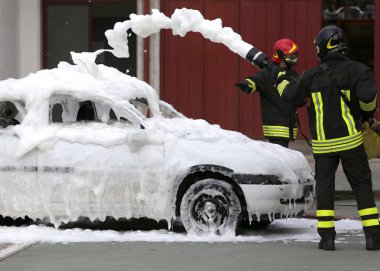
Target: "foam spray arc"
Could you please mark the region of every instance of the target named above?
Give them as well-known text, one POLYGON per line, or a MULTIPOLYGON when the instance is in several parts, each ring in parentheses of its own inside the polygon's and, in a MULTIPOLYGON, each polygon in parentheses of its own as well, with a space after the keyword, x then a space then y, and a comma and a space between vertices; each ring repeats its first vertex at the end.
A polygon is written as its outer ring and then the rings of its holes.
POLYGON ((219 18, 212 20, 204 19, 203 15, 197 10, 183 8, 181 9, 176 9, 170 18, 157 9, 153 9, 151 15, 141 15, 131 14, 130 19, 123 22, 116 23, 113 29, 105 32, 109 45, 113 48, 112 53, 117 57, 129 57, 128 42, 128 37, 127 30, 130 29, 137 35, 144 38, 158 32, 162 29, 172 29, 173 35, 178 35, 183 37, 189 32, 197 32, 210 41, 223 44, 233 52, 257 66, 263 68, 262 64, 267 62, 266 55, 258 49, 246 42, 242 40, 241 36, 233 31, 231 27, 222 27, 222 20, 219 18))

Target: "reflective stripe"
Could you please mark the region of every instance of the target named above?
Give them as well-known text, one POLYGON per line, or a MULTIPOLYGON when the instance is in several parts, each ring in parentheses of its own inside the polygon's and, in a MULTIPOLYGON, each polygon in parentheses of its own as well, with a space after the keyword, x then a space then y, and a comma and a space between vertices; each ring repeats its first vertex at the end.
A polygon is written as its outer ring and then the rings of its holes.
POLYGON ((252 93, 256 91, 256 86, 255 82, 248 78, 246 79, 245 79, 248 83, 248 85, 251 89, 250 93, 252 93))
POLYGON ((323 124, 323 103, 320 91, 315 93, 312 93, 312 99, 314 104, 316 115, 316 123, 317 139, 320 140, 324 140, 325 138, 325 136, 323 124))
POLYGON ((279 93, 280 96, 282 96, 283 91, 285 88, 289 83, 289 81, 287 80, 283 80, 277 87, 277 89, 279 93))
POLYGON ((362 220, 362 223, 363 227, 376 226, 380 224, 378 219, 370 219, 368 220, 362 220))
POLYGON ((317 226, 319 228, 333 228, 334 226, 334 221, 318 221, 317 226))
POLYGON ((317 210, 317 217, 322 217, 329 216, 334 217, 334 210, 317 210))
POLYGON ((359 104, 361 109, 364 111, 371 111, 375 109, 376 107, 376 105, 377 95, 374 100, 368 103, 365 103, 359 100, 359 104))
POLYGON ((378 214, 378 210, 377 207, 371 207, 373 208, 369 208, 363 209, 358 211, 359 215, 359 216, 363 216, 370 215, 378 214))
MULTIPOLYGON (((352 135, 357 133, 354 120, 350 112, 350 110, 345 101, 341 97, 341 106, 342 116, 346 124, 348 129, 349 135, 352 135)), ((342 93, 346 96, 349 101, 350 99, 350 90, 341 90, 342 93)))
POLYGON ((281 75, 285 75, 286 73, 286 71, 281 71, 277 74, 277 78, 281 76, 281 75))
MULTIPOLYGON (((288 139, 290 138, 289 127, 283 126, 279 126, 263 125, 263 132, 265 137, 283 137, 288 139)), ((297 128, 293 128, 293 138, 294 140, 297 136, 298 129, 297 128)))
POLYGON ((363 143, 362 135, 361 132, 356 133, 356 134, 344 137, 324 140, 312 140, 312 143, 313 153, 329 153, 347 150, 352 149, 359 146, 363 143))

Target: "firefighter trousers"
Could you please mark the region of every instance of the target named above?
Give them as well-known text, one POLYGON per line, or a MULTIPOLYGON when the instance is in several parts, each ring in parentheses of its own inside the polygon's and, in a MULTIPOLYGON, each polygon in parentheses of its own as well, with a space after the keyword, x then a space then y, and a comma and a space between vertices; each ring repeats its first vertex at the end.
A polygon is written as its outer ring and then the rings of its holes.
POLYGON ((289 140, 283 139, 279 139, 269 138, 269 142, 273 144, 277 144, 282 146, 286 148, 288 148, 289 144, 289 140))
POLYGON ((337 154, 333 154, 325 156, 315 156, 315 175, 316 183, 317 205, 318 233, 323 238, 335 238, 334 214, 335 175, 340 161, 341 162, 344 173, 353 191, 357 204, 359 215, 361 218, 364 231, 366 235, 380 235, 380 229, 378 217, 378 213, 374 199, 372 188, 371 171, 369 167, 368 160, 363 145, 354 149, 337 154))

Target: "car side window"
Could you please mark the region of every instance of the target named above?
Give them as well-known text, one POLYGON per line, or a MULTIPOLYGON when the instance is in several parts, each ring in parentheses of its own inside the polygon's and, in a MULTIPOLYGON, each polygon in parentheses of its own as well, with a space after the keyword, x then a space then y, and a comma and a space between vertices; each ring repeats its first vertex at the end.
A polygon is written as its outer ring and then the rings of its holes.
POLYGON ((99 120, 104 123, 111 124, 118 122, 130 124, 132 124, 132 122, 125 116, 119 113, 111 107, 107 105, 105 105, 101 103, 95 103, 95 107, 98 114, 99 120))
POLYGON ((4 101, 0 102, 0 129, 3 128, 7 128, 8 126, 12 126, 17 125, 21 123, 26 113, 23 103, 19 101, 4 101))
POLYGON ((79 107, 77 115, 77 121, 95 121, 95 112, 94 103, 88 100, 79 103, 79 107))
POLYGON ((50 98, 50 122, 57 123, 66 123, 89 122, 102 122, 108 124, 112 124, 116 122, 125 123, 131 123, 126 116, 124 116, 109 106, 98 102, 89 100, 81 101, 73 97, 66 95, 55 95, 50 98))
POLYGON ((147 118, 153 117, 147 101, 145 98, 137 98, 135 99, 131 99, 129 102, 134 105, 137 110, 144 116, 147 118))
POLYGON ((57 123, 70 123, 81 122, 98 121, 95 107, 94 102, 90 101, 91 100, 80 101, 76 98, 64 95, 56 95, 50 98, 50 122, 57 123))

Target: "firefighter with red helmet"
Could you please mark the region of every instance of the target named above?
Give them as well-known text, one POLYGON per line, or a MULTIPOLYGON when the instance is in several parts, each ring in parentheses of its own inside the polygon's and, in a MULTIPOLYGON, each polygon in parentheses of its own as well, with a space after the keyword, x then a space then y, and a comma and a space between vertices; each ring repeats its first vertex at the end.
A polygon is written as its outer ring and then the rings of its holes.
POLYGON ((353 190, 366 239, 366 250, 380 250, 380 228, 377 209, 374 199, 372 188, 371 172, 363 144, 361 130, 363 122, 371 123, 375 122, 373 118, 377 102, 377 93, 371 69, 363 64, 351 60, 345 55, 347 48, 344 35, 341 29, 332 24, 323 28, 316 36, 314 41, 317 51, 317 57, 321 64, 314 68, 305 71, 299 79, 284 78, 277 86, 282 92, 283 100, 290 101, 300 96, 311 99, 308 110, 309 118, 309 127, 312 137, 312 147, 315 160, 315 171, 317 202, 317 230, 321 238, 318 248, 326 250, 335 250, 334 202, 335 182, 335 174, 340 161, 344 172, 353 190))
POLYGON ((258 92, 260 95, 261 108, 264 137, 269 139, 270 143, 278 144, 284 147, 288 147, 289 141, 293 141, 297 135, 296 110, 297 102, 288 102, 281 99, 282 88, 276 89, 276 83, 277 79, 282 76, 297 78, 297 74, 293 67, 297 62, 297 56, 299 48, 295 42, 290 39, 285 38, 276 41, 274 45, 272 58, 273 64, 267 68, 263 69, 258 73, 246 78, 243 82, 234 84, 247 94, 258 92))

